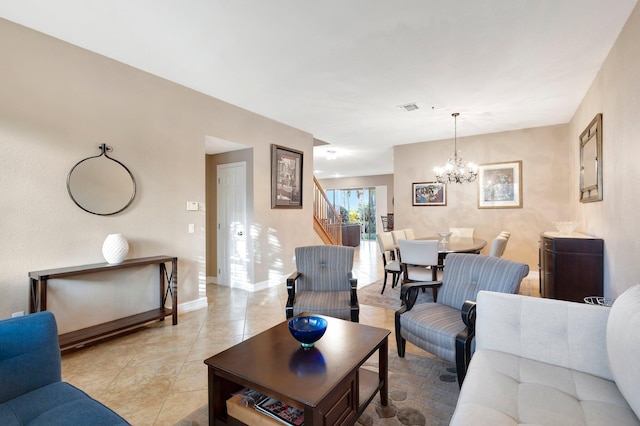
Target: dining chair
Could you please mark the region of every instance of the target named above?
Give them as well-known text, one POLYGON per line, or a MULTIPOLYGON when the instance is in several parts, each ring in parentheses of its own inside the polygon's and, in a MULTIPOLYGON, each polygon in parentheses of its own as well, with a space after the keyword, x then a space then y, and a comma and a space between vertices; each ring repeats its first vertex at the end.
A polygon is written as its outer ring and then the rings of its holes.
POLYGON ((398 244, 399 240, 403 240, 406 239, 405 229, 400 229, 402 230, 395 230, 391 231, 391 233, 393 240, 394 247, 398 248, 398 244))
POLYGON ((296 270, 286 281, 288 296, 285 309, 286 317, 290 318, 303 312, 308 312, 359 322, 359 305, 357 295, 357 280, 353 275, 354 247, 346 246, 319 245, 295 248, 296 270))
POLYGON ((399 258, 403 275, 401 290, 401 298, 403 297, 405 284, 419 282, 431 288, 433 293, 433 300, 437 301, 438 289, 443 283, 437 280, 438 250, 439 241, 435 240, 404 240, 399 240, 399 258))
POLYGON ((376 237, 380 251, 381 251, 384 270, 384 279, 381 294, 383 294, 387 283, 387 278, 390 273, 392 276, 392 288, 395 288, 402 272, 400 263, 396 258, 396 252, 392 236, 390 232, 376 233, 376 237))
POLYGON ((493 241, 490 250, 489 256, 494 257, 501 257, 504 253, 509 238, 502 235, 498 235, 493 241))
POLYGON ((405 235, 405 239, 410 240, 416 239, 415 238, 414 230, 411 228, 406 228, 404 229, 405 235))
POLYGON ((473 238, 474 234, 474 228, 466 228, 450 227, 449 230, 452 234, 451 236, 453 237, 468 238, 473 238))

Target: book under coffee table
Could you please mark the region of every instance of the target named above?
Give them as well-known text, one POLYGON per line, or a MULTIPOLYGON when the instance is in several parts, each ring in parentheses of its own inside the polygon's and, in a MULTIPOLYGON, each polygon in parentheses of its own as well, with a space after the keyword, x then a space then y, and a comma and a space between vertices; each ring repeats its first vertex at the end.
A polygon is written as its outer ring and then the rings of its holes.
POLYGON ((248 387, 303 410, 306 426, 353 425, 379 390, 382 405, 388 405, 388 330, 323 316, 328 322, 327 331, 312 349, 305 350, 291 335, 286 321, 275 326, 205 360, 208 369, 209 425, 244 424, 227 414, 226 402, 235 392, 248 387), (378 373, 360 368, 377 350, 379 358, 378 373))

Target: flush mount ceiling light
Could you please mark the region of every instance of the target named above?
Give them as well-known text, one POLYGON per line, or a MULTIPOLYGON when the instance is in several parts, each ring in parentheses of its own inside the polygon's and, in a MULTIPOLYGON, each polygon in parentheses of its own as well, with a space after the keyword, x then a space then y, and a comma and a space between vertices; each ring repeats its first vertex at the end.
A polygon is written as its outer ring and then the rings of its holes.
POLYGON ((475 181, 478 173, 478 166, 471 162, 464 162, 457 149, 457 118, 460 113, 453 113, 454 121, 454 153, 448 160, 445 166, 434 168, 437 183, 457 183, 461 184, 475 181))
POLYGON ((334 160, 337 158, 337 154, 335 150, 329 150, 327 151, 326 152, 326 160, 334 160))

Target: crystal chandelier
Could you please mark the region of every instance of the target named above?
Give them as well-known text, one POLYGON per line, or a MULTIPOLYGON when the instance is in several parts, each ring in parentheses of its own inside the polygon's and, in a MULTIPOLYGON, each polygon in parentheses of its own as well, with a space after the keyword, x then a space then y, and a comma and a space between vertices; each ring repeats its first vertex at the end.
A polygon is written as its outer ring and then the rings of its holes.
POLYGON ((478 172, 478 166, 471 162, 464 162, 457 149, 457 118, 460 113, 452 113, 454 120, 454 153, 443 167, 436 167, 434 170, 437 182, 446 184, 451 183, 460 183, 475 182, 478 172))

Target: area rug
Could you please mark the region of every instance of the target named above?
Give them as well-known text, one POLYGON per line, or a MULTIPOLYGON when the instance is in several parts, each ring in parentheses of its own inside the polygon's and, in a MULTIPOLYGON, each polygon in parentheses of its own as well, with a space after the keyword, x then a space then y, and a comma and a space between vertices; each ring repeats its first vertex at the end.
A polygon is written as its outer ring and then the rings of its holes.
MULTIPOLYGON (((380 425, 385 426, 417 425, 422 426, 443 426, 448 425, 453 414, 459 393, 454 364, 440 359, 407 354, 405 358, 399 358, 393 349, 389 354, 389 405, 385 407, 381 405, 378 393, 358 420, 357 424, 364 426, 380 425)), ((208 424, 207 406, 204 405, 180 421, 174 426, 204 426, 208 424)), ((377 356, 373 356, 363 367, 377 371, 377 356)))
MULTIPOLYGON (((391 288, 391 276, 389 276, 387 285, 383 294, 381 294, 383 280, 379 280, 371 284, 357 290, 358 300, 359 304, 380 307, 395 310, 399 309, 401 305, 400 294, 400 283, 395 288, 391 288)), ((433 302, 432 289, 428 289, 424 292, 419 292, 418 298, 416 303, 433 302)))

